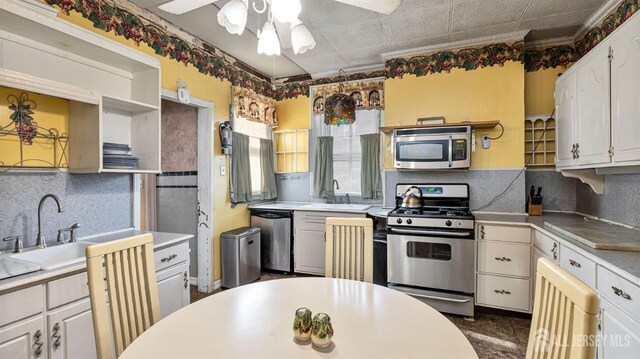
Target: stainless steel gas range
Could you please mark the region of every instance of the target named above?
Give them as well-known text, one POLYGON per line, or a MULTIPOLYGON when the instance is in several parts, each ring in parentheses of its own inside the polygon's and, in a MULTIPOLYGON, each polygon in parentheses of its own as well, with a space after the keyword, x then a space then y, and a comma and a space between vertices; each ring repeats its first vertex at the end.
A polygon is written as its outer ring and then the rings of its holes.
POLYGON ((474 260, 475 256, 474 233, 474 218, 469 209, 469 186, 465 184, 397 184, 396 189, 396 208, 389 213, 387 225, 388 257, 388 277, 389 287, 406 293, 426 302, 439 311, 468 316, 474 316, 474 260), (419 197, 420 201, 404 199, 409 196, 419 197))

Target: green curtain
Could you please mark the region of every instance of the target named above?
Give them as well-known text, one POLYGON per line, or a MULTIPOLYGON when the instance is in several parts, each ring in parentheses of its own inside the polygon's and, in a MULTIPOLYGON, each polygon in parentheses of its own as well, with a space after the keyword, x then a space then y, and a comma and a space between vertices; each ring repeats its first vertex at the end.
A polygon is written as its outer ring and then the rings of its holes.
POLYGON ((233 131, 231 163, 231 197, 232 203, 242 203, 251 202, 252 196, 250 162, 249 145, 249 136, 235 132, 233 131))
POLYGON ((273 141, 269 139, 260 139, 260 157, 262 173, 262 187, 261 192, 263 200, 268 199, 273 199, 277 198, 277 191, 274 167, 274 150, 273 141))
POLYGON ((377 199, 382 197, 382 187, 380 165, 380 134, 367 134, 360 136, 361 147, 362 151, 361 172, 361 188, 362 198, 367 199, 377 199))
POLYGON ((319 136, 317 139, 313 186, 313 193, 314 197, 323 197, 328 198, 334 196, 333 185, 334 174, 333 169, 333 137, 329 136, 319 136))

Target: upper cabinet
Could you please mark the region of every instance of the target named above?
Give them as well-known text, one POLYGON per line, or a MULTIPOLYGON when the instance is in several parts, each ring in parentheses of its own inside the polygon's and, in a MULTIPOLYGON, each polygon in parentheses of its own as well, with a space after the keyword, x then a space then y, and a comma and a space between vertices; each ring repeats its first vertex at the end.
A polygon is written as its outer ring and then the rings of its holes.
MULTIPOLYGON (((91 173, 114 172, 160 173, 160 64, 158 59, 75 25, 33 5, 17 0, 0 0, 0 85, 62 98, 69 100, 69 171, 91 173), (108 164, 104 161, 103 146, 104 142, 117 143, 131 150, 131 156, 139 158, 136 168, 127 167, 110 156, 108 164)), ((121 161, 129 163, 129 158, 121 161)))
POLYGON ((576 106, 576 91, 577 85, 576 76, 576 72, 569 70, 558 79, 556 83, 555 98, 556 128, 556 165, 558 168, 572 165, 575 161, 575 146, 576 142, 575 135, 576 134, 575 127, 577 123, 576 106))
POLYGON ((611 123, 612 145, 612 163, 623 164, 640 160, 640 20, 635 16, 612 36, 611 43, 612 54, 611 71, 611 90, 612 106, 611 123))

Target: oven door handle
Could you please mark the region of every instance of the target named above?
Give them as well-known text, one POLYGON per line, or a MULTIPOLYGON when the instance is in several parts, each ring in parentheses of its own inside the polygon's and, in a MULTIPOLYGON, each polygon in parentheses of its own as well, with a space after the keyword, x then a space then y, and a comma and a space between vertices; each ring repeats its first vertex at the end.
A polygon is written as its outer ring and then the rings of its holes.
POLYGON ((471 232, 465 231, 467 232, 449 232, 441 231, 419 230, 415 230, 413 229, 409 230, 393 228, 389 228, 391 233, 411 235, 439 235, 439 236, 443 235, 447 236, 464 237, 471 236, 471 232))
POLYGON ((406 293, 412 296, 436 300, 453 302, 460 303, 465 303, 470 301, 471 299, 470 298, 466 299, 459 299, 447 298, 422 294, 412 293, 406 293))
POLYGON ((453 138, 454 137, 450 136, 449 137, 448 153, 449 167, 451 168, 453 163, 452 156, 452 148, 453 138))

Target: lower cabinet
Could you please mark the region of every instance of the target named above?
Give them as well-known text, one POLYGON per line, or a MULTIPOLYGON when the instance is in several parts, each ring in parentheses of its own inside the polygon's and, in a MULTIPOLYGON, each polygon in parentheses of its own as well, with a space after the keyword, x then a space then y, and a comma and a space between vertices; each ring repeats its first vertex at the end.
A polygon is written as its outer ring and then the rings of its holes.
POLYGON ((50 312, 47 316, 49 358, 96 358, 96 352, 92 318, 91 304, 89 299, 85 299, 75 304, 70 305, 58 310, 50 312))
POLYGON ((599 327, 598 350, 598 359, 634 359, 639 357, 640 353, 640 323, 636 322, 633 318, 623 312, 603 297, 600 297, 600 303, 601 309, 599 327))
POLYGON ((161 318, 165 317, 190 303, 189 276, 189 266, 187 261, 183 263, 163 270, 156 273, 160 306, 161 318))
POLYGON ((0 358, 41 358, 46 356, 46 340, 44 332, 44 319, 40 316, 26 320, 10 326, 0 329, 0 358))

